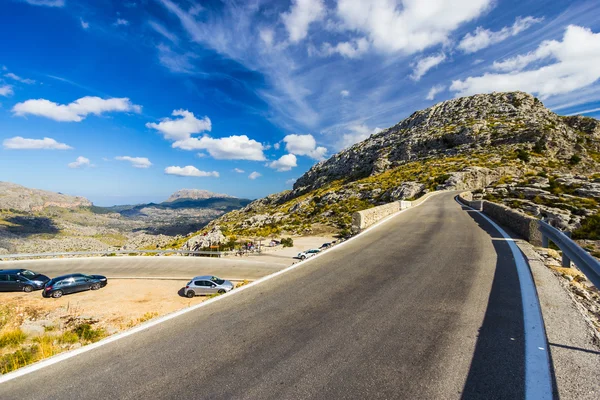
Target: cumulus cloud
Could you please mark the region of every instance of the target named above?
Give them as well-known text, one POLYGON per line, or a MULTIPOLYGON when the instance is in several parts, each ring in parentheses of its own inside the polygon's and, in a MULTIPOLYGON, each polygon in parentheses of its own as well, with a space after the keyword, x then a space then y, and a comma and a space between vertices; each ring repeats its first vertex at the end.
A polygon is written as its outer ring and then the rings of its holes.
POLYGON ((0 86, 0 96, 2 96, 6 97, 11 96, 14 92, 11 85, 4 85, 0 86))
POLYGON ((245 171, 241 169, 237 168, 234 168, 234 172, 239 173, 245 173, 245 171))
POLYGON ((79 156, 75 161, 68 164, 68 167, 73 169, 85 167, 91 165, 89 159, 85 157, 81 156, 79 156))
POLYGON ((426 97, 427 100, 433 100, 437 95, 438 94, 442 92, 446 89, 446 86, 444 85, 436 85, 432 87, 431 88, 426 97))
POLYGON ((24 138, 19 136, 3 140, 3 147, 6 149, 29 150, 37 149, 58 150, 68 150, 73 148, 66 144, 57 142, 57 141, 51 138, 35 139, 24 138))
POLYGON ((65 0, 23 0, 27 3, 31 5, 39 6, 56 7, 63 7, 65 4, 65 0))
POLYGON ((119 26, 124 25, 122 26, 126 26, 129 25, 129 21, 125 19, 119 18, 118 18, 114 24, 114 25, 119 26))
POLYGON ((339 144, 342 149, 349 147, 356 143, 357 143, 366 139, 373 134, 380 133, 383 129, 376 127, 372 129, 364 124, 356 124, 348 127, 349 132, 342 135, 342 137, 339 144))
POLYGON ((152 164, 148 158, 144 157, 138 157, 122 156, 118 156, 114 159, 121 161, 127 161, 131 163, 131 165, 135 168, 149 168, 152 164))
POLYGON ((293 185, 296 181, 298 179, 289 179, 285 181, 286 185, 293 185))
POLYGON ((24 102, 18 103, 12 108, 12 112, 18 116, 33 115, 45 117, 56 121, 69 122, 79 122, 86 118, 89 114, 100 115, 106 112, 131 112, 140 113, 142 107, 134 104, 127 98, 115 98, 103 99, 99 97, 86 96, 66 105, 60 104, 44 99, 31 99, 24 102))
POLYGON ((342 90, 341 92, 340 90, 340 95, 345 98, 346 96, 347 98, 350 94, 351 93, 347 90, 342 90))
POLYGON ((89 27, 89 23, 85 21, 81 18, 80 19, 80 23, 83 29, 88 29, 89 27))
POLYGON ((467 0, 445 1, 428 0, 416 1, 402 1, 402 8, 394 1, 385 0, 375 1, 353 0, 337 0, 337 15, 341 18, 346 29, 364 33, 378 50, 389 52, 401 51, 410 54, 423 50, 432 46, 448 42, 450 33, 464 23, 473 20, 481 15, 491 6, 493 0, 467 0))
POLYGON ((320 20, 325 16, 325 7, 322 0, 293 0, 290 11, 282 14, 281 15, 282 20, 288 32, 290 41, 294 43, 299 42, 307 36, 310 24, 320 20))
POLYGON ((283 141, 287 144, 285 147, 288 152, 297 155, 302 155, 310 157, 316 160, 324 160, 327 152, 326 148, 321 146, 317 146, 316 141, 311 134, 303 135, 291 134, 284 137, 283 141))
POLYGON ((413 73, 411 76, 412 79, 416 81, 420 80, 422 76, 423 76, 431 69, 435 67, 441 63, 446 60, 446 56, 443 52, 435 55, 430 56, 420 59, 417 63, 413 65, 413 73))
POLYGON ((22 83, 29 84, 34 84, 35 82, 36 81, 31 79, 25 78, 23 78, 13 73, 6 73, 4 76, 11 79, 22 83))
POLYGON ((267 165, 269 167, 275 169, 280 172, 288 171, 297 166, 297 157, 293 154, 287 154, 282 156, 277 160, 273 161, 267 165))
POLYGON ((194 150, 205 149, 214 159, 232 159, 258 161, 266 160, 263 152, 264 147, 261 143, 249 138, 245 135, 234 135, 229 137, 219 138, 213 138, 208 136, 204 136, 200 138, 194 138, 192 137, 174 142, 172 147, 176 148, 180 148, 184 150, 194 150))
POLYGON ((164 169, 165 174, 186 177, 219 177, 219 173, 216 171, 209 172, 200 170, 195 167, 190 165, 190 166, 181 167, 177 166, 170 166, 164 169))
POLYGON ((543 18, 535 18, 531 16, 528 16, 524 18, 518 16, 512 26, 507 26, 498 31, 492 31, 479 26, 474 33, 467 33, 460 42, 457 48, 468 54, 473 53, 497 43, 501 42, 512 36, 515 36, 535 24, 543 21, 543 18))
POLYGON ((172 116, 182 118, 164 118, 158 123, 146 123, 146 127, 157 130, 163 134, 166 139, 173 140, 184 140, 190 138, 190 135, 212 130, 211 120, 206 115, 201 119, 196 118, 193 113, 187 110, 179 109, 172 112, 172 116))
POLYGON ((357 58, 366 53, 369 48, 369 42, 364 38, 360 38, 352 41, 347 41, 338 43, 334 46, 327 42, 323 44, 323 55, 339 54, 344 57, 349 58, 357 58))
POLYGON ((547 40, 541 43, 537 49, 532 52, 516 56, 494 64, 492 68, 505 73, 487 73, 481 76, 469 77, 463 80, 455 80, 449 88, 458 95, 464 96, 495 91, 505 91, 520 90, 536 94, 543 99, 553 95, 568 93, 589 86, 600 79, 600 69, 591 67, 600 64, 600 33, 593 33, 590 29, 573 25, 566 28, 562 41, 552 40, 547 40), (534 68, 524 70, 524 69, 534 63, 534 68))
POLYGON ((261 174, 255 171, 251 173, 250 173, 248 177, 249 179, 254 180, 260 177, 261 176, 262 176, 261 174))

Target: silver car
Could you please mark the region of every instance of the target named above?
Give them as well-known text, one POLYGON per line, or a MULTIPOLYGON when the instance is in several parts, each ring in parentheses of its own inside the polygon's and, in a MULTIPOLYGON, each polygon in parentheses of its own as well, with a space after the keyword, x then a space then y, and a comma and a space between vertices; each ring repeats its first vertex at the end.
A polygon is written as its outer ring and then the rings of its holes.
POLYGON ((218 293, 221 294, 232 290, 234 286, 232 282, 213 276, 198 276, 193 278, 190 282, 188 282, 184 290, 184 294, 186 297, 191 298, 197 295, 209 295, 218 293))

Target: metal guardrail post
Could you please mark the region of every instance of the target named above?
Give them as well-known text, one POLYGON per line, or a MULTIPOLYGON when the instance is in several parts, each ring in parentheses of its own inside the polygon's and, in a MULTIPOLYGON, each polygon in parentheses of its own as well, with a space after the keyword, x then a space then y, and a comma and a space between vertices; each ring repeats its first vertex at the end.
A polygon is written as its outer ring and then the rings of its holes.
POLYGON ((544 248, 548 248, 549 246, 549 239, 547 235, 542 234, 542 247, 544 248))
MULTIPOLYGON (((570 268, 571 264, 571 261, 567 255, 565 251, 563 251, 562 258, 562 263, 561 263, 564 268, 570 268)), ((562 233, 569 238, 571 238, 571 232, 566 231, 562 233)))

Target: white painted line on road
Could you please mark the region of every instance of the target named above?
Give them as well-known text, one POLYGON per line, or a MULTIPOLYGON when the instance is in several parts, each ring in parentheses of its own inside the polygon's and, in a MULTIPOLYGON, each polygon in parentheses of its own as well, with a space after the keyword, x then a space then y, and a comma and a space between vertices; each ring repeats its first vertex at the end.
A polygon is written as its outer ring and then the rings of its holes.
POLYGON ((549 356, 545 328, 538 296, 529 265, 512 237, 505 232, 500 226, 482 212, 464 204, 455 198, 460 205, 467 207, 476 212, 485 219, 504 237, 510 248, 514 258, 518 274, 522 300, 525 341, 525 399, 532 399, 549 400, 553 399, 549 356))
POLYGON ((198 304, 149 321, 131 329, 111 336, 95 343, 87 345, 78 349, 59 354, 49 358, 0 376, 0 384, 34 372, 95 349, 142 331, 211 304, 218 301, 241 292, 261 283, 293 270, 310 262, 329 252, 335 251, 364 234, 387 222, 400 214, 417 207, 429 200, 434 195, 431 195, 422 202, 415 206, 402 210, 383 219, 349 239, 329 249, 274 273, 266 276, 234 290, 219 296, 210 299, 198 304))

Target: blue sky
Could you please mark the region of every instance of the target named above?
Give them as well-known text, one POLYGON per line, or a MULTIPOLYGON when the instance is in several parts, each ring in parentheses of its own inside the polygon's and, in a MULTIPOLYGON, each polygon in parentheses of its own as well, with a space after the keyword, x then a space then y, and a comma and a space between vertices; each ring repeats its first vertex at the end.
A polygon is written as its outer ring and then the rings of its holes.
POLYGON ((394 0, 193 1, 185 0, 76 1, 72 0, 4 0, 0 11, 0 179, 31 187, 85 196, 100 205, 161 201, 178 188, 199 188, 253 199, 286 189, 313 164, 381 129, 390 127, 417 110, 459 96, 493 91, 522 90, 538 95, 548 107, 561 114, 600 115, 600 1, 394 0))

